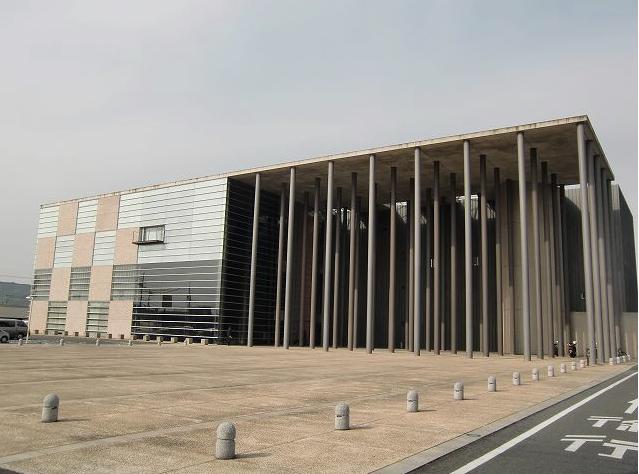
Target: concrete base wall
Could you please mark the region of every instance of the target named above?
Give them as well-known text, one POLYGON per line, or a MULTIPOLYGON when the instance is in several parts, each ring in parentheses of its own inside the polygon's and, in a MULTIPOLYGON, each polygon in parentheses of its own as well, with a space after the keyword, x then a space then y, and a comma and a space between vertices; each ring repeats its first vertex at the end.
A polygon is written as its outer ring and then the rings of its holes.
MULTIPOLYGON (((638 322, 637 324, 638 313, 623 312, 621 317, 620 324, 620 332, 619 336, 621 349, 627 352, 633 357, 637 356, 638 345, 637 341, 638 335, 638 322)), ((585 356, 585 350, 587 338, 587 317, 585 312, 570 312, 571 330, 570 338, 577 341, 578 356, 585 356)))

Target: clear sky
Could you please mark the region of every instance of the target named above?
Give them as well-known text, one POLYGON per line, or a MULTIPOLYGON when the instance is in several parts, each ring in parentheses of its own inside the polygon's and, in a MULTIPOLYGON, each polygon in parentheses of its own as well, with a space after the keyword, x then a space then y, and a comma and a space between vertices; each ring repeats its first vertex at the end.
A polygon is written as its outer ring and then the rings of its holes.
POLYGON ((588 113, 635 217, 637 207, 637 1, 478 0, 412 1, 167 1, 47 1, 3 0, 0 4, 0 219, 0 280, 30 281, 39 203, 47 202, 336 152, 588 113))

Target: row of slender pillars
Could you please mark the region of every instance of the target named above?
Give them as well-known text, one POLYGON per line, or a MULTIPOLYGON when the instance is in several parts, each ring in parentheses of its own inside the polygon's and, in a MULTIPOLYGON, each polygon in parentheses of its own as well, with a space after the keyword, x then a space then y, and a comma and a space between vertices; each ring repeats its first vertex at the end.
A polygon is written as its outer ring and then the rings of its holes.
MULTIPOLYGON (((610 182, 598 156, 592 154, 592 143, 586 139, 583 124, 577 124, 577 136, 586 310, 590 354, 597 354, 597 362, 603 362, 619 344, 615 329, 614 282, 611 260, 613 254, 610 182)), ((564 193, 553 173, 549 188, 547 162, 541 162, 541 200, 539 195, 537 149, 529 150, 533 233, 533 255, 537 342, 537 356, 541 358, 552 349, 544 332, 557 337, 561 356, 564 342, 569 338, 568 306, 565 294, 565 223, 562 218, 564 193), (547 311, 542 312, 541 241, 544 246, 547 311), (540 200, 544 219, 540 228, 539 209, 540 200)), ((409 223, 409 300, 407 333, 408 350, 420 356, 421 346, 422 282, 422 252, 421 223, 422 217, 421 186, 421 149, 414 148, 414 176, 409 180, 413 198, 407 200, 407 212, 415 214, 409 223)), ((328 302, 333 282, 333 347, 337 348, 341 249, 342 189, 337 187, 337 222, 335 233, 334 265, 331 264, 332 244, 334 162, 328 163, 324 285, 323 301, 328 302)), ((521 275, 521 295, 524 359, 531 360, 527 198, 524 134, 519 131, 516 144, 518 168, 521 275)), ((360 201, 357 197, 357 173, 351 173, 347 345, 350 350, 357 347, 358 275, 360 201)), ((465 288, 466 356, 473 357, 472 226, 471 215, 470 144, 466 139, 463 143, 464 182, 465 288)), ((435 160, 433 174, 432 218, 433 232, 433 352, 438 355, 443 346, 440 328, 441 241, 440 230, 441 199, 439 162, 435 160)), ((480 349, 485 356, 489 355, 488 267, 487 183, 486 156, 482 154, 480 160, 481 304, 480 349)), ((503 354, 502 271, 501 213, 512 222, 512 208, 503 206, 499 168, 494 168, 495 217, 496 325, 498 354, 503 354)), ((397 170, 392 166, 390 201, 390 264, 388 322, 388 351, 395 351, 396 249, 397 170)), ((320 179, 316 177, 314 186, 309 345, 312 349, 316 345, 315 320, 319 234, 320 179)), ((247 344, 253 346, 258 229, 261 187, 261 174, 256 172, 251 257, 247 344)), ((450 312, 456 315, 457 255, 456 200, 457 191, 456 174, 451 172, 450 267, 450 312)), ((367 253, 366 350, 370 354, 374 349, 375 277, 376 252, 367 253)), ((276 293, 275 346, 279 346, 281 301, 284 241, 285 184, 281 187, 276 293)), ((376 157, 369 156, 368 249, 376 248, 376 157)), ((289 349, 292 301, 293 251, 286 251, 283 347, 289 349)), ((296 167, 290 167, 287 248, 293 249, 296 167)), ((309 195, 305 192, 302 231, 302 274, 306 273, 306 244, 309 195)), ((329 350, 330 304, 323 304, 322 345, 325 352, 329 350)), ((450 323, 450 346, 453 353, 458 349, 456 318, 452 317, 450 323)), ((513 273, 510 265, 506 285, 512 305, 513 273)), ((303 311, 299 312, 299 345, 304 344, 303 311)), ((509 338, 514 339, 514 306, 510 307, 509 338)), ((510 234, 506 243, 509 260, 514 254, 510 234)), ((426 348, 430 349, 430 325, 426 318, 426 348)), ((426 291, 426 313, 430 314, 430 291, 426 291)), ((426 243, 427 261, 430 268, 430 243, 426 243)), ((510 194, 513 183, 508 179, 505 193, 510 194)), ((305 301, 305 284, 301 284, 301 301, 305 301)), ((426 286, 430 287, 430 272, 426 271, 426 286)))

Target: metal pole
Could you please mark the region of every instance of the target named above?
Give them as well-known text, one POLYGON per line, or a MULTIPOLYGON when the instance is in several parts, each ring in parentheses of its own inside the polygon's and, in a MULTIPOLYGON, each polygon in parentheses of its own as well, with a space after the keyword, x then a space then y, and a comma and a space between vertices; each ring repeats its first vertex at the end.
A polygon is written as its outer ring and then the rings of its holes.
POLYGON ((390 231, 389 254, 389 295, 388 318, 388 348, 389 352, 394 352, 395 348, 395 314, 396 270, 396 217, 397 213, 396 206, 396 167, 391 167, 391 184, 390 207, 390 231))
POLYGON ((434 314, 433 321, 434 353, 440 355, 441 312, 440 303, 440 279, 441 275, 440 266, 440 193, 439 172, 440 162, 435 160, 434 167, 433 229, 433 276, 434 280, 433 287, 433 310, 434 314))
POLYGON ((552 357, 553 326, 554 313, 552 291, 551 247, 550 232, 550 218, 551 214, 548 184, 548 174, 547 161, 541 162, 541 170, 543 217, 543 232, 544 252, 546 288, 545 297, 547 304, 547 308, 544 319, 545 324, 544 329, 545 339, 543 340, 545 353, 552 357))
POLYGON ((537 153, 535 148, 530 148, 530 155, 531 177, 531 192, 533 223, 533 255, 535 286, 535 304, 537 335, 537 358, 544 359, 543 334, 543 319, 541 285, 541 267, 540 244, 539 213, 538 176, 537 153))
POLYGON ((517 137, 518 173, 519 186, 520 228, 521 259, 522 299, 522 311, 524 346, 524 360, 531 361, 530 335, 530 301, 529 297, 528 252, 527 207, 526 182, 526 169, 523 132, 518 132, 517 137))
POLYGON ((488 247, 487 210, 486 162, 486 156, 482 154, 480 157, 480 211, 481 219, 480 223, 481 241, 481 287, 482 295, 481 299, 482 319, 482 347, 484 356, 488 358, 490 350, 489 335, 488 300, 488 247))
POLYGON ((594 355, 595 343, 595 329, 593 300, 591 240, 587 182, 589 157, 590 151, 590 143, 586 142, 585 135, 584 125, 581 123, 577 125, 577 137, 580 191, 580 200, 582 227, 582 236, 584 267, 584 280, 587 318, 588 326, 588 340, 587 344, 590 349, 590 353, 594 355))
POLYGON ((413 353, 419 357, 421 348, 421 286, 422 276, 421 253, 421 162, 420 149, 415 147, 414 154, 414 233, 413 249, 414 259, 413 263, 414 271, 414 281, 413 296, 414 300, 413 315, 414 322, 413 337, 413 353))
POLYGON ((502 202, 500 176, 500 168, 494 168, 494 183, 495 205, 495 269, 496 291, 496 329, 497 351, 499 356, 503 355, 503 320, 502 297, 502 277, 501 232, 502 234, 501 224, 502 202))
POLYGON ((457 354, 457 278, 456 274, 457 270, 457 237, 456 190, 456 174, 451 172, 450 177, 451 198, 450 207, 450 214, 451 218, 450 225, 450 239, 451 243, 450 250, 450 303, 451 325, 451 353, 457 354))
POLYGON ((588 164, 588 203, 591 239, 592 267, 592 276, 594 311, 595 337, 595 348, 590 350, 590 359, 594 363, 603 361, 599 353, 603 343, 602 320, 602 311, 601 292, 598 245, 598 240, 597 217, 599 213, 596 194, 597 195, 595 171, 598 166, 598 156, 593 156, 591 145, 589 156, 587 154, 588 164))
POLYGON ((599 261, 601 297, 602 319, 602 343, 599 347, 600 356, 599 361, 604 364, 612 355, 610 352, 609 315, 607 284, 607 269, 604 227, 604 215, 606 212, 604 201, 604 194, 602 186, 602 175, 603 169, 597 168, 595 170, 597 202, 598 256, 599 261))
POLYGON ((356 216, 356 202, 357 174, 351 172, 351 192, 350 215, 350 233, 349 237, 350 241, 349 250, 349 278, 348 301, 348 337, 347 345, 349 350, 353 350, 353 324, 354 306, 356 303, 354 299, 355 271, 356 241, 358 222, 355 218, 356 216))
POLYGON ((294 241, 294 228, 295 206, 295 181, 296 175, 295 168, 291 166, 290 171, 289 206, 288 213, 288 232, 287 241, 286 264, 285 308, 284 321, 284 330, 283 347, 288 350, 290 339, 290 326, 292 299, 293 273, 294 241))
POLYGON ((309 192, 304 192, 303 215, 302 244, 301 267, 300 298, 298 345, 302 347, 304 343, 304 333, 305 311, 306 279, 306 264, 308 223, 309 192))
POLYGON ((333 296, 333 313, 332 336, 332 348, 338 348, 338 323, 340 308, 340 290, 339 292, 340 284, 341 240, 341 223, 342 199, 342 188, 338 186, 336 196, 336 205, 337 213, 336 217, 335 238, 334 267, 333 296))
POLYGON ((309 335, 309 346, 312 350, 315 346, 316 311, 317 307, 317 272, 319 237, 319 215, 320 211, 319 207, 320 193, 320 178, 315 178, 314 195, 313 233, 312 253, 311 276, 310 320, 309 335))
POLYGON ((255 285, 256 273, 259 218, 260 196, 260 173, 256 173, 255 178, 254 210, 253 217, 252 240, 250 271, 249 301, 248 316, 248 323, 247 346, 252 348, 253 344, 254 316, 255 296, 255 285))
POLYGON ((325 351, 329 351, 330 298, 331 284, 331 273, 332 267, 331 263, 332 249, 332 230, 333 210, 334 164, 331 160, 328 164, 327 198, 326 217, 325 257, 325 264, 323 296, 323 333, 322 344, 325 351))
POLYGON ((376 218, 375 193, 375 155, 370 155, 369 160, 369 211, 368 246, 367 289, 367 314, 366 337, 366 349, 368 354, 372 353, 374 347, 373 334, 373 328, 375 312, 375 272, 376 236, 376 229, 375 222, 376 218))
POLYGON ((274 343, 275 347, 279 347, 280 337, 280 323, 281 301, 282 262, 282 258, 284 241, 284 232, 285 220, 284 216, 285 208, 285 184, 282 184, 280 203, 280 213, 279 230, 278 245, 277 268, 276 297, 275 320, 275 326, 274 343))
POLYGON ((473 315, 472 274, 473 270, 472 259, 472 242, 471 199, 471 176, 470 147, 469 140, 464 140, 463 145, 464 175, 464 195, 465 249, 465 305, 466 327, 466 355, 469 359, 473 357, 473 315))

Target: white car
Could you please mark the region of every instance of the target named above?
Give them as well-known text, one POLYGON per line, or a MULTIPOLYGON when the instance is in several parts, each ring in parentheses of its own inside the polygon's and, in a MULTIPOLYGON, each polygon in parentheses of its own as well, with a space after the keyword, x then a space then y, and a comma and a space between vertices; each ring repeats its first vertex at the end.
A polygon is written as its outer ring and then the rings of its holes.
POLYGON ((0 343, 8 343, 10 339, 10 335, 8 332, 1 329, 0 330, 0 343))

